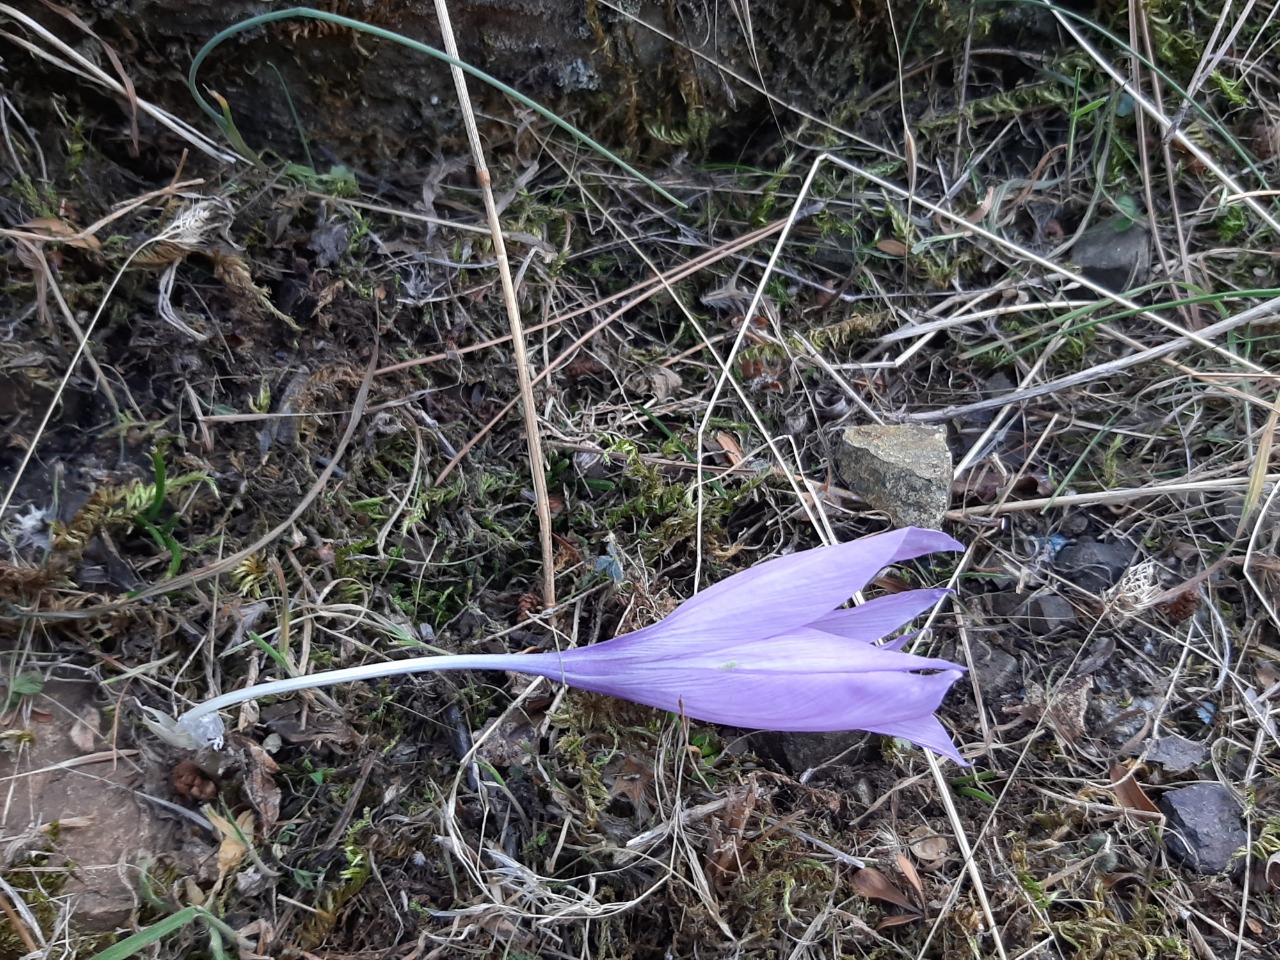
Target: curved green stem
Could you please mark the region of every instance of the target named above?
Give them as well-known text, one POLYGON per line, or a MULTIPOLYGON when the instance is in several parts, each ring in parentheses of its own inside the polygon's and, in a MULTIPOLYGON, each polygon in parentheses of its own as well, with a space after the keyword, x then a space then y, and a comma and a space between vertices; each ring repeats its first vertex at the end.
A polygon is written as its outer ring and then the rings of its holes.
POLYGON ((258 15, 235 24, 219 32, 202 47, 193 60, 188 75, 188 86, 199 107, 215 121, 233 143, 240 146, 243 142, 231 121, 230 111, 224 99, 212 94, 224 104, 221 112, 201 94, 196 79, 200 67, 211 52, 225 40, 262 24, 287 19, 315 19, 336 24, 394 42, 458 68, 504 93, 531 109, 650 187, 666 199, 682 208, 685 204, 603 146, 551 111, 489 74, 438 49, 383 28, 329 12, 305 8, 290 8, 258 15))

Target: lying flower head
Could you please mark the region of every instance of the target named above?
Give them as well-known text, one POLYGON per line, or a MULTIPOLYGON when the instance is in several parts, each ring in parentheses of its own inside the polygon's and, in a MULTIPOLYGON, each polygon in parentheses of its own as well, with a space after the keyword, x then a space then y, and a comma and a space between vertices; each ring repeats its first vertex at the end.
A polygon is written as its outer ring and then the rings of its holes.
POLYGON ((681 713, 693 719, 750 728, 802 732, 861 730, 903 738, 964 764, 934 712, 963 669, 951 662, 900 652, 901 641, 880 646, 874 643, 936 604, 946 590, 914 590, 873 600, 852 609, 836 609, 885 566, 933 552, 963 550, 963 546, 943 533, 907 528, 776 558, 731 577, 696 595, 659 623, 596 645, 560 652, 429 657, 345 669, 264 684, 215 698, 184 715, 180 723, 199 740, 209 743, 222 733, 214 711, 254 697, 354 680, 430 670, 501 669, 546 677, 579 689, 606 694, 681 713))

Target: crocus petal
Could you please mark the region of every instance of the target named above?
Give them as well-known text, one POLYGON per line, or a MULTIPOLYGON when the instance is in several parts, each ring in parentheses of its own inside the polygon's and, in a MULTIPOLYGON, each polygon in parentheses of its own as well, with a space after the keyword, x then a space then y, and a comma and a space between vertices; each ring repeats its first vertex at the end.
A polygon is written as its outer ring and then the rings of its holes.
MULTIPOLYGON (((863 643, 854 643, 832 634, 808 628, 802 628, 779 636, 735 645, 731 648, 705 652, 694 649, 678 660, 663 665, 662 669, 706 670, 722 674, 767 673, 788 676, 871 673, 907 673, 918 670, 956 670, 958 665, 945 660, 924 657, 863 643)), ((584 652, 593 648, 579 648, 584 652)))
POLYGON ((680 606, 659 624, 605 642, 622 646, 642 645, 649 657, 683 654, 692 643, 707 648, 789 632, 833 611, 886 566, 933 552, 964 550, 963 545, 943 533, 915 528, 902 528, 831 546, 806 550, 767 561, 709 587, 680 606))
POLYGON ((563 681, 573 687, 614 696, 687 715, 694 719, 743 727, 800 732, 890 728, 895 736, 920 717, 931 718, 951 684, 963 674, 952 663, 855 643, 820 631, 803 629, 773 640, 753 641, 734 647, 732 660, 693 647, 680 659, 633 661, 620 670, 616 657, 601 658, 591 655, 605 644, 559 653, 504 658, 510 668, 563 681), (924 674, 911 671, 934 668, 940 672, 924 674))
POLYGON ((901 738, 953 760, 963 766, 970 766, 954 745, 949 734, 937 718, 929 715, 889 724, 881 724, 865 727, 869 732, 901 738))
MULTIPOLYGON (((798 732, 844 731, 857 729, 882 731, 909 738, 910 724, 922 718, 930 720, 948 689, 963 674, 957 668, 929 674, 906 673, 899 669, 806 675, 740 670, 681 669, 673 664, 632 675, 603 675, 558 668, 553 655, 527 656, 517 669, 563 680, 574 687, 618 697, 683 714, 697 720, 750 728, 798 732)), ((932 737, 924 746, 938 749, 932 737)))
POLYGON ((945 589, 914 590, 870 600, 854 608, 834 611, 808 624, 809 628, 833 634, 850 640, 873 642, 884 637, 932 607, 950 592, 945 589))

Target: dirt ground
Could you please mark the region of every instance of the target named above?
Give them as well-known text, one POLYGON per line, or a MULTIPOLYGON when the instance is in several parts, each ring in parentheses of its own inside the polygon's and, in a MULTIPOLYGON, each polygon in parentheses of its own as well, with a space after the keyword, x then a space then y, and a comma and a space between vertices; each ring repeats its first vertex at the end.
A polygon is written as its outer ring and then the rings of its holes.
MULTIPOLYGON (((145 42, 115 52, 67 19, 47 36, 0 3, 0 783, 0 957, 557 957, 1280 958, 1280 775, 1275 329, 1280 310, 1280 64, 1268 15, 1169 4, 1058 13, 1018 4, 1027 23, 948 3, 934 33, 902 23, 890 71, 867 66, 840 103, 805 104, 783 84, 753 129, 698 127, 695 110, 615 149, 647 182, 530 110, 488 92, 476 99, 526 356, 513 345, 500 261, 465 139, 391 169, 360 163, 366 145, 299 123, 287 150, 248 121, 228 138, 180 95, 172 54, 145 42), (882 571, 862 600, 924 586, 953 590, 911 644, 966 667, 938 713, 970 768, 867 732, 787 734, 719 726, 501 671, 416 674, 263 699, 228 709, 222 749, 194 749, 165 720, 200 701, 271 678, 437 653, 503 653, 591 644, 659 621, 697 591, 777 555, 931 520, 967 546, 882 571), (532 392, 543 486, 533 480, 521 389, 532 392)), ((367 61, 366 37, 336 28, 289 35, 291 95, 327 48, 367 61)))

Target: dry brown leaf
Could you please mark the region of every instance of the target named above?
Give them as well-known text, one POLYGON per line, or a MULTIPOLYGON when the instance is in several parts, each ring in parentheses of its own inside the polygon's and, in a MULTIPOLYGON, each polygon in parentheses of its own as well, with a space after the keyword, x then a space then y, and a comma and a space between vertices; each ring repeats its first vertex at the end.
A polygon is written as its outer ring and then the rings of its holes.
POLYGON ((1113 763, 1110 769, 1112 789, 1120 805, 1128 809, 1159 816, 1161 812, 1150 799, 1127 767, 1120 763, 1113 763))
POLYGON ((989 213, 992 207, 995 194, 994 188, 988 187, 983 200, 978 207, 965 216, 965 220, 971 224, 976 225, 989 213))
POLYGON ((17 229, 24 229, 52 240, 65 243, 70 246, 93 251, 99 251, 102 245, 93 235, 82 235, 82 231, 74 225, 63 220, 54 218, 37 218, 20 225, 17 229))
POLYGON ((905 853, 899 852, 895 858, 900 870, 916 896, 916 905, 924 904, 926 900, 924 889, 918 873, 914 865, 905 853))
POLYGON ((1047 692, 1043 686, 1033 682, 1027 683, 1023 704, 1003 708, 1005 713, 1019 715, 1023 721, 1037 723, 1042 719, 1063 742, 1074 744, 1085 736, 1085 717, 1093 684, 1093 676, 1087 675, 1062 684, 1052 692, 1047 692))
POLYGON ((264 836, 272 831, 278 819, 282 793, 272 775, 280 769, 273 758, 258 744, 252 741, 246 741, 247 767, 244 784, 247 798, 257 811, 261 819, 261 831, 264 836))
POLYGON ((949 843, 947 839, 936 832, 933 828, 922 824, 911 831, 909 835, 909 848, 914 855, 927 865, 931 865, 947 856, 949 852, 949 843))
POLYGON ((649 384, 649 388, 656 400, 661 401, 665 400, 676 393, 682 385, 682 379, 679 374, 670 368, 655 366, 644 372, 649 384))
POLYGON ((877 932, 917 922, 922 918, 922 914, 912 913, 910 914, 901 914, 886 916, 877 923, 875 928, 877 932))
POLYGON ((245 811, 239 816, 234 824, 216 812, 210 807, 206 806, 203 810, 205 816, 219 832, 221 839, 216 858, 219 887, 227 876, 237 869, 247 854, 254 835, 254 816, 252 811, 245 811))
POLYGON ((745 459, 742 449, 735 438, 730 434, 722 432, 716 435, 716 440, 728 458, 733 467, 737 467, 741 465, 745 459))
POLYGON ((891 903, 919 915, 919 910, 915 903, 881 872, 873 867, 866 867, 853 874, 851 885, 855 893, 869 899, 875 899, 891 903))
POLYGON ((207 896, 192 877, 188 876, 184 878, 185 899, 187 903, 196 906, 203 906, 207 901, 207 896))
POLYGON ((891 238, 884 238, 876 243, 876 248, 881 252, 893 257, 905 257, 908 252, 908 247, 899 240, 891 238))
POLYGON ((92 753, 97 747, 97 741, 101 728, 101 713, 94 707, 90 705, 84 708, 76 718, 68 735, 70 740, 81 753, 92 753))

